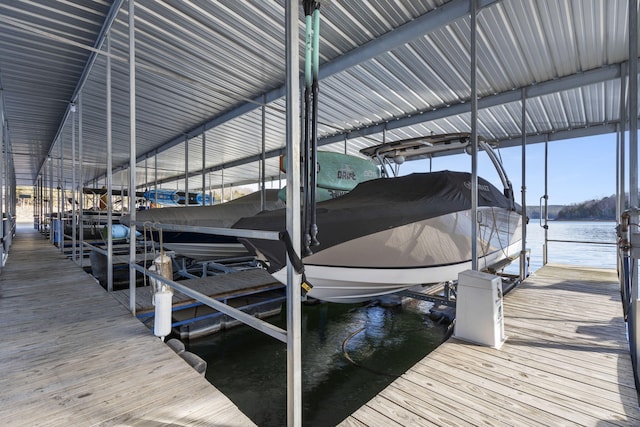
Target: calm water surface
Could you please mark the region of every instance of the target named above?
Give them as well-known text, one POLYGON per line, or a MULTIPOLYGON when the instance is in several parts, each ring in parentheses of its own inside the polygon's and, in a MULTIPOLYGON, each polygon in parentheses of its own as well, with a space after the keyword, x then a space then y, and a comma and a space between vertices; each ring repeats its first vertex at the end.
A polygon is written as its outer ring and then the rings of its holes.
MULTIPOLYGON (((605 245, 599 244, 584 244, 553 242, 548 242, 548 262, 553 263, 560 263, 603 268, 616 268, 616 246, 612 244, 616 242, 615 221, 549 221, 548 239, 553 240, 587 241, 592 242, 612 243, 605 245)), ((531 249, 531 271, 534 271, 542 266, 542 248, 544 241, 544 229, 540 227, 537 219, 531 221, 527 228, 527 247, 531 249)))
MULTIPOLYGON (((410 301, 399 307, 387 308, 376 305, 349 305, 328 303, 303 307, 302 323, 303 373, 303 420, 305 426, 331 426, 337 424, 373 397, 397 377, 439 345, 446 334, 446 326, 434 324, 428 317, 429 303, 410 301)), ((208 361, 207 378, 257 424, 264 427, 286 425, 286 345, 248 327, 239 327, 190 343, 188 348, 208 361)), ((549 247, 549 262, 554 262, 608 268, 616 268, 615 246, 609 246, 550 242, 549 247)), ((611 242, 615 242, 615 222, 549 222, 549 239, 611 242)), ((528 228, 528 246, 531 250, 531 272, 542 266, 542 246, 545 233, 533 219, 528 228)), ((269 321, 284 329, 286 308, 282 313, 269 321)), ((519 268, 516 264, 509 267, 510 272, 518 273, 519 268)))
MULTIPOLYGON (((354 305, 327 303, 303 307, 302 323, 303 403, 303 420, 305 426, 331 426, 337 424, 374 396, 396 378, 440 344, 446 334, 446 326, 434 324, 425 314, 429 309, 422 303, 412 302, 398 307, 386 308, 375 305, 354 305)), ((239 327, 190 343, 189 349, 208 361, 207 378, 259 426, 286 426, 286 345, 248 327, 239 327)), ((286 308, 281 315, 270 321, 284 328, 286 308)))

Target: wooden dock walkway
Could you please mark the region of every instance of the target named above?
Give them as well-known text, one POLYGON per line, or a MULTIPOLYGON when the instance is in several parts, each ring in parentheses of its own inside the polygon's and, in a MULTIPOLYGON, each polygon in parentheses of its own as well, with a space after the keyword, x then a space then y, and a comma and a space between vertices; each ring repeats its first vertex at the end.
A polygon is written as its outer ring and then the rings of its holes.
POLYGON ((538 271, 505 297, 504 306, 506 341, 500 350, 475 345, 451 338, 344 421, 341 426, 409 426, 434 425, 449 426, 484 425, 545 426, 562 425, 605 426, 640 426, 640 414, 623 319, 617 278, 614 271, 555 265, 548 265, 538 271))
MULTIPOLYGON (((236 272, 182 281, 181 284, 193 290, 216 299, 232 298, 253 293, 265 292, 270 290, 283 288, 283 285, 278 282, 267 272, 261 269, 249 269, 236 272)), ((152 302, 152 286, 136 287, 136 312, 142 313, 154 310, 152 302)), ((194 303, 194 299, 175 290, 173 298, 173 307, 194 303)), ((125 306, 129 308, 130 293, 129 288, 113 292, 113 296, 125 306)))
POLYGON ((180 357, 153 335, 90 276, 51 245, 36 230, 22 226, 13 242, 7 264, 0 276, 0 406, 0 425, 11 426, 174 425, 214 425, 237 426, 254 425, 232 402, 195 371, 180 357))

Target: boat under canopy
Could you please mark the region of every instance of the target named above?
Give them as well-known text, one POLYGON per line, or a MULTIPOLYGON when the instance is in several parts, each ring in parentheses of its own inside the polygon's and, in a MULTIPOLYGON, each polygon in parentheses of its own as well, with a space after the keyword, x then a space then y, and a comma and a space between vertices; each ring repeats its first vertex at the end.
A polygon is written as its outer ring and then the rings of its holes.
MULTIPOLYGON (((183 256, 197 260, 244 256, 248 254, 247 249, 234 237, 190 232, 172 231, 164 230, 160 236, 157 230, 152 230, 154 224, 165 224, 204 227, 229 228, 241 217, 254 215, 262 210, 261 195, 260 191, 228 202, 210 206, 170 207, 144 210, 136 212, 136 221, 148 223, 152 238, 159 242, 161 237, 165 248, 183 256)), ((284 207, 284 203, 278 197, 278 189, 266 189, 265 210, 276 209, 284 207)), ((120 218, 120 224, 129 225, 129 215, 120 218)))
MULTIPOLYGON (((339 198, 317 203, 318 246, 312 247, 313 254, 303 257, 306 279, 313 287, 307 295, 322 300, 347 303, 363 301, 423 284, 457 280, 458 273, 472 267, 471 174, 464 172, 441 171, 388 178, 381 178, 362 183, 349 193, 339 198)), ((478 177, 478 268, 482 270, 515 256, 520 252, 522 225, 521 208, 514 202, 512 188, 504 176, 505 188, 503 192, 487 181, 478 177)), ((254 239, 239 239, 268 266, 268 270, 281 282, 286 283, 286 250, 283 242, 254 239)), ((280 231, 285 231, 286 210, 275 210, 239 220, 233 228, 280 231)))

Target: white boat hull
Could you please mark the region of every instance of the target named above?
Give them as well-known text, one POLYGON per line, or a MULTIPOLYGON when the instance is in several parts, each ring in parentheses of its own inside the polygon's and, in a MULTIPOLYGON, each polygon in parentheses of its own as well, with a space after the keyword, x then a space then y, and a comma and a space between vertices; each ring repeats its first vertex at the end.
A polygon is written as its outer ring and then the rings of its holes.
MULTIPOLYGON (((371 234, 339 244, 304 259, 306 278, 313 287, 307 296, 331 302, 350 303, 366 301, 382 295, 398 292, 417 285, 457 280, 459 273, 472 267, 471 256, 471 211, 462 211, 436 217, 371 234)), ((521 249, 521 214, 501 208, 484 207, 479 209, 480 224, 478 232, 478 266, 481 270, 518 254, 521 249)), ((286 284, 286 267, 272 274, 278 280, 286 284)))

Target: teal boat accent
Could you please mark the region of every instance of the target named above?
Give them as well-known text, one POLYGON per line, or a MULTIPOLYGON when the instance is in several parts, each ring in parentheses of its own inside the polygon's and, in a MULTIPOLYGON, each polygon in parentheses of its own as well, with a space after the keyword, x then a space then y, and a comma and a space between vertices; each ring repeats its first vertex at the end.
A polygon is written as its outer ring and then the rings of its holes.
MULTIPOLYGON (((350 191, 359 183, 380 177, 380 168, 370 160, 340 153, 333 152, 319 151, 317 154, 317 187, 326 189, 350 191)), ((281 161, 281 167, 285 173, 286 159, 284 155, 281 161)))

